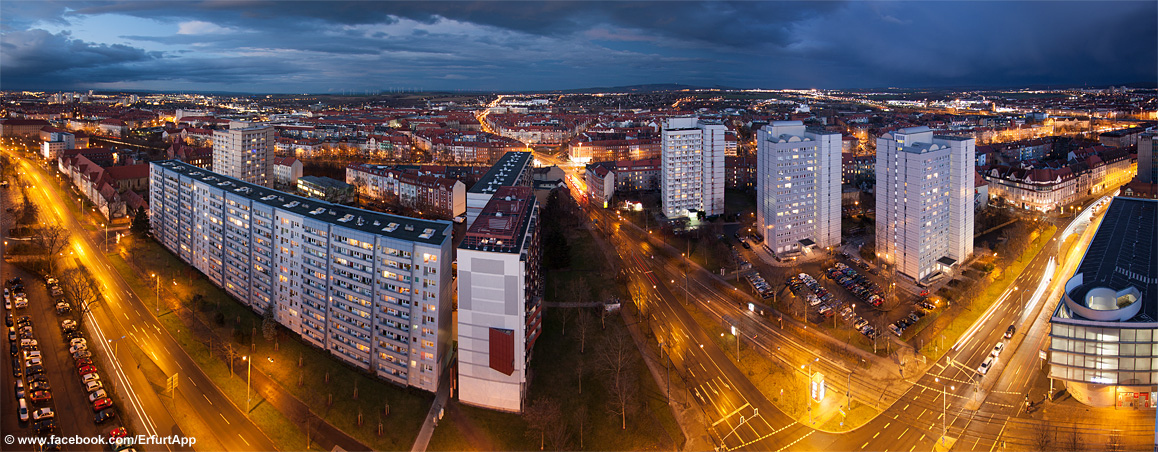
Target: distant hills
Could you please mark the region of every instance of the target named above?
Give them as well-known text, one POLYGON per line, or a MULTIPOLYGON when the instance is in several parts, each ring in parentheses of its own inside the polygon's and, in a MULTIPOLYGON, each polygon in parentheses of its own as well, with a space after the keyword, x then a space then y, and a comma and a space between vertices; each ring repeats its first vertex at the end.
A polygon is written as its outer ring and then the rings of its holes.
POLYGON ((596 87, 547 91, 554 93, 584 94, 587 93, 644 93, 668 91, 715 89, 728 90, 737 88, 719 86, 709 87, 680 84, 668 83, 666 84, 645 84, 610 87, 596 87))

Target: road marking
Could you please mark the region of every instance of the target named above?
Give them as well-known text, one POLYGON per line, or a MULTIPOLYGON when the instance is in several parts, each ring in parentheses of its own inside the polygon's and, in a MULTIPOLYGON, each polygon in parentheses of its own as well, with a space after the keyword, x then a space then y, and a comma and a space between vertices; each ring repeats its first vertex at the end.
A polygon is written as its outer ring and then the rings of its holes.
POLYGON ((219 415, 228 425, 232 424, 222 415, 224 414, 219 413, 219 415))
POLYGON ((194 380, 193 381, 190 377, 189 379, 190 383, 191 383, 196 387, 197 385, 194 380))
POLYGON ((863 444, 865 445, 862 445, 861 449, 865 449, 869 443, 870 442, 866 442, 866 443, 863 444))
POLYGON ((126 313, 122 312, 122 314, 126 319, 127 320, 131 321, 131 320, 127 315, 126 313))
POLYGON ((907 428, 898 436, 898 440, 901 436, 902 438, 910 429, 911 428, 907 428))
POLYGON ((891 422, 887 423, 886 424, 883 428, 882 426, 882 430, 887 429, 891 424, 891 422))
POLYGON ((913 452, 915 449, 916 445, 915 445, 910 448, 909 452, 913 452))
POLYGON ((250 445, 240 433, 238 435, 247 446, 251 446, 250 445))
POLYGON ((204 393, 202 394, 204 399, 212 405, 212 403, 204 393))

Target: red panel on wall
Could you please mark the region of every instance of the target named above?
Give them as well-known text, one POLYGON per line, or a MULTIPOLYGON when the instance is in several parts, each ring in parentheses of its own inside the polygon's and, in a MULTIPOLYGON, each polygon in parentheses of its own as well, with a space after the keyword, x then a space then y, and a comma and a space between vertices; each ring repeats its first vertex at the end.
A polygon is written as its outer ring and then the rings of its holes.
POLYGON ((506 329, 490 328, 489 337, 489 349, 490 367, 509 376, 513 373, 514 355, 513 331, 506 329))

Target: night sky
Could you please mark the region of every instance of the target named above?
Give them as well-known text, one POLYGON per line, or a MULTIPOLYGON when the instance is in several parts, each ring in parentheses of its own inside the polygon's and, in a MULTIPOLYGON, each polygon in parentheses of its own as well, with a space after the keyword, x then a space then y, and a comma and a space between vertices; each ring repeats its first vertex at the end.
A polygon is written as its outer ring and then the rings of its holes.
POLYGON ((665 83, 742 88, 1011 87, 1030 85, 1107 85, 1158 81, 1158 2, 1065 1, 1061 2, 556 2, 274 2, 252 1, 162 2, 66 2, 3 0, 0 4, 0 89, 215 91, 266 93, 339 93, 398 89, 541 90, 665 83))

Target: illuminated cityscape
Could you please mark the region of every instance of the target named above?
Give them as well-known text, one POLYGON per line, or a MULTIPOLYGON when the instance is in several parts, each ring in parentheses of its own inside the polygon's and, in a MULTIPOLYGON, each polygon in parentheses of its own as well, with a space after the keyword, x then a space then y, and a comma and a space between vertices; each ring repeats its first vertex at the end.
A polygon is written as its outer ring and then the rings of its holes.
POLYGON ((377 2, 321 1, 182 2, 2 2, 0 8, 0 270, 9 359, 0 360, 2 450, 224 451, 519 450, 1001 451, 1158 450, 1158 179, 1152 143, 1158 128, 1158 5, 1153 2, 377 2))

